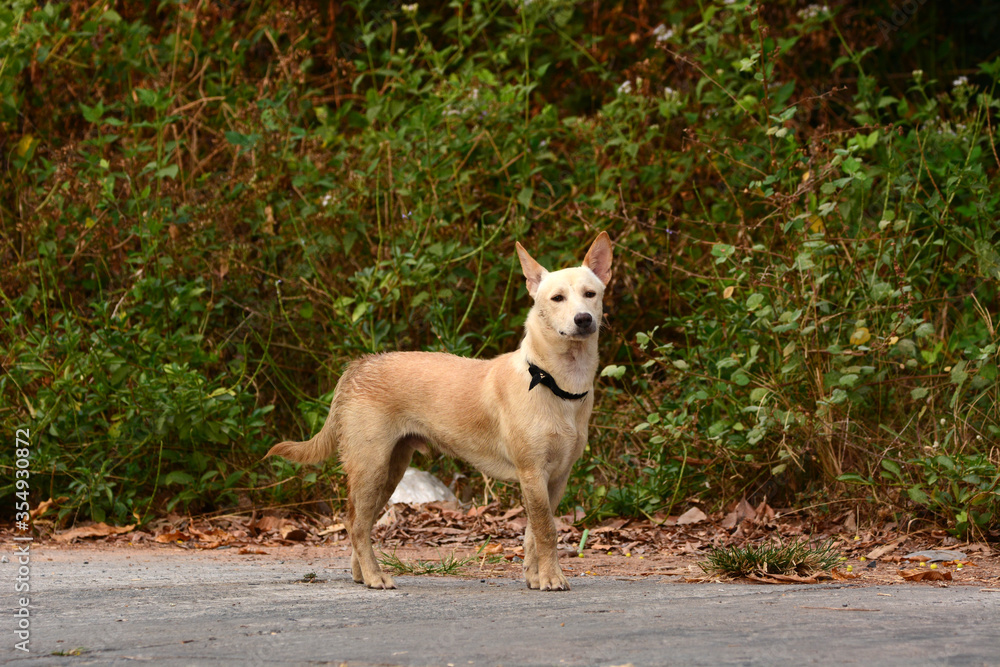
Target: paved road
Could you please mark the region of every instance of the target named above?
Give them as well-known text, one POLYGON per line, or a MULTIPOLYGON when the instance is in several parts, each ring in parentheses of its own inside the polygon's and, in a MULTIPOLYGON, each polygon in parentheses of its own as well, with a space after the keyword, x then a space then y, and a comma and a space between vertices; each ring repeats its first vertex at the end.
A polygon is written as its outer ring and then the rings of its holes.
MULTIPOLYGON (((248 556, 241 560, 205 552, 141 551, 126 557, 97 551, 46 551, 32 562, 33 613, 30 655, 13 650, 12 616, 5 614, 0 660, 15 665, 153 664, 288 665, 598 665, 799 664, 918 665, 923 664, 1000 665, 1000 594, 973 587, 914 585, 868 588, 844 586, 758 586, 678 583, 654 577, 634 580, 605 577, 574 577, 568 593, 535 593, 514 580, 399 577, 397 591, 368 591, 351 582, 343 560, 328 570, 323 559, 248 556), (324 582, 300 583, 312 571, 324 582), (77 656, 52 655, 82 649, 77 656)), ((4 586, 4 608, 14 608, 13 586, 4 586)), ((13 564, 3 564, 0 575, 13 582, 13 564)))

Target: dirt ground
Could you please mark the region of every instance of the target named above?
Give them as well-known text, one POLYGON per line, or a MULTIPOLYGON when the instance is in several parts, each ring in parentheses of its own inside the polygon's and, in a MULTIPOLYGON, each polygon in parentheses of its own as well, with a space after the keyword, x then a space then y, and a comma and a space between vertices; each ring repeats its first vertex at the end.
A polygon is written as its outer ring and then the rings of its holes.
MULTIPOLYGON (((910 584, 914 582, 941 586, 960 585, 1000 588, 1000 554, 996 543, 961 541, 941 530, 921 530, 904 533, 894 524, 859 527, 853 514, 817 520, 793 511, 774 510, 764 502, 755 507, 743 500, 728 512, 709 516, 695 506, 680 516, 645 519, 610 519, 585 531, 572 523, 583 517, 558 517, 560 560, 566 576, 667 577, 686 582, 713 581, 699 566, 713 547, 803 541, 813 544, 831 544, 841 555, 841 564, 830 574, 735 580, 744 583, 818 583, 834 579, 862 585, 910 584), (960 551, 965 557, 952 562, 924 563, 905 556, 922 550, 960 551)), ((46 520, 43 507, 34 522, 37 551, 86 548, 96 550, 102 559, 124 558, 141 550, 210 550, 220 562, 267 558, 300 560, 316 568, 315 576, 322 577, 325 570, 349 567, 350 546, 342 520, 338 517, 280 512, 195 518, 174 515, 140 528, 89 524, 62 531, 46 520)), ((380 518, 375 530, 376 546, 388 560, 394 558, 411 570, 404 573, 479 578, 521 579, 522 535, 526 523, 522 507, 504 509, 495 504, 463 508, 451 504, 432 504, 419 506, 395 505, 380 518)), ((0 528, 0 541, 10 544, 13 532, 0 528)))

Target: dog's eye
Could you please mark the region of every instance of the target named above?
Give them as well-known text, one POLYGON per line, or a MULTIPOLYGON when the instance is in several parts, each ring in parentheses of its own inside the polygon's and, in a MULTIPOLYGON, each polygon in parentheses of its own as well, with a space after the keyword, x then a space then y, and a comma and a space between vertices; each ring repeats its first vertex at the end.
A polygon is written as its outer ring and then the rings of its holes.
POLYGON ((565 297, 561 294, 557 294, 552 297, 551 300, 555 302, 560 302, 564 301, 565 297))
POLYGON ((596 292, 592 291, 593 290, 589 290, 585 292, 584 296, 587 298, 592 298, 596 296, 596 292))

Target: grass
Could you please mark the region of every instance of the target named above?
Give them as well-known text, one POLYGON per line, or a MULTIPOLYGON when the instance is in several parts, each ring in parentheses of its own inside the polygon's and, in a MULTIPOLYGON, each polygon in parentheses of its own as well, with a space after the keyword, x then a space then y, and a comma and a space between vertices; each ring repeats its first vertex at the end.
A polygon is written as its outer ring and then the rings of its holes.
POLYGON ((453 553, 437 561, 419 559, 414 561, 404 560, 395 555, 395 550, 390 554, 380 551, 379 561, 382 566, 389 569, 393 574, 402 575, 451 575, 460 574, 462 568, 477 559, 473 557, 459 559, 453 553))
POLYGON ((722 549, 716 548, 699 565, 707 574, 734 578, 754 575, 759 576, 773 574, 807 576, 829 571, 839 563, 840 555, 833 547, 832 543, 827 542, 817 547, 811 547, 802 541, 786 544, 766 544, 748 545, 743 547, 731 546, 722 549))

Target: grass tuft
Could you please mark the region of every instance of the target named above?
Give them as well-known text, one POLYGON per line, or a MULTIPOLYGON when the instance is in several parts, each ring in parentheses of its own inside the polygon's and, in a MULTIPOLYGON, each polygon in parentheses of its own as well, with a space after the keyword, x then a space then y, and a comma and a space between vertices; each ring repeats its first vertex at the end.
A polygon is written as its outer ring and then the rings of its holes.
POLYGON ((455 557, 454 553, 444 557, 438 561, 429 561, 425 560, 407 561, 399 558, 394 551, 390 554, 380 551, 379 561, 382 566, 389 569, 393 574, 402 575, 458 575, 464 566, 475 560, 474 557, 460 559, 455 557))
POLYGON ((733 546, 721 549, 715 547, 705 560, 698 564, 708 574, 728 577, 759 576, 770 574, 809 576, 821 572, 828 572, 839 563, 840 555, 833 547, 832 542, 826 542, 817 547, 811 547, 802 541, 788 544, 760 544, 741 547, 733 546))

